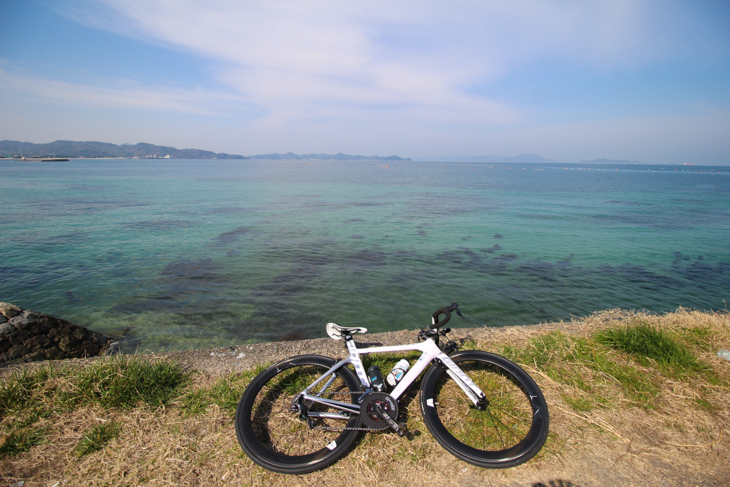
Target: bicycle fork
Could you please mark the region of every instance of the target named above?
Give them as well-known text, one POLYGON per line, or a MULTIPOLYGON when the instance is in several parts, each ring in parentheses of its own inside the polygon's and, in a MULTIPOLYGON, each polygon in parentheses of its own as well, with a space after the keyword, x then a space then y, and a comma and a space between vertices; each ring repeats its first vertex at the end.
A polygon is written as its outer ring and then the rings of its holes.
POLYGON ((446 367, 446 371, 449 375, 469 398, 474 403, 476 410, 485 411, 489 404, 487 397, 472 380, 446 355, 443 354, 437 357, 446 367))

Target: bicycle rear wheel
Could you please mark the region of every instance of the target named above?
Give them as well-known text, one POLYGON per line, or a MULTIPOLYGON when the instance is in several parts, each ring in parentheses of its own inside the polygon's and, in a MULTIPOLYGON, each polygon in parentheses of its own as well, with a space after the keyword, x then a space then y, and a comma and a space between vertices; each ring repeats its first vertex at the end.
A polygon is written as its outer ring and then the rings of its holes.
MULTIPOLYGON (((345 419, 317 418, 310 423, 305 419, 300 419, 298 411, 292 409, 292 400, 337 362, 332 358, 314 355, 304 355, 290 358, 269 367, 252 381, 243 393, 236 410, 235 427, 239 443, 246 454, 256 463, 269 470, 290 474, 303 474, 329 466, 347 452, 357 438, 359 431, 342 429, 360 427, 359 414, 350 414, 345 419)), ((335 371, 333 380, 322 395, 344 402, 357 403, 361 389, 360 384, 353 372, 344 366, 335 371)), ((341 411, 316 403, 304 402, 309 411, 336 413, 341 411)), ((326 380, 310 393, 319 393, 326 380)))
POLYGON ((462 351, 449 356, 487 396, 488 406, 483 410, 478 410, 443 366, 434 366, 427 372, 422 381, 420 402, 423 418, 430 432, 445 449, 460 459, 478 466, 489 468, 507 468, 526 462, 541 449, 547 437, 549 426, 548 410, 544 397, 532 378, 517 365, 500 356, 480 351, 462 351))

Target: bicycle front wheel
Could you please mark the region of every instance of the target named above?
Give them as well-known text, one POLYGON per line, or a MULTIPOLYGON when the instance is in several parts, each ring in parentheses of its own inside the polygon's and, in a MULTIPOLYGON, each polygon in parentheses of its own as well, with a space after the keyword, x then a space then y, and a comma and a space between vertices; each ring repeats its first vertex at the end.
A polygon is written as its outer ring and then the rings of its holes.
POLYGON ((507 468, 526 462, 541 449, 547 437, 549 426, 548 408, 541 391, 529 375, 517 365, 500 356, 480 351, 462 351, 449 356, 485 394, 489 404, 482 410, 478 410, 443 366, 434 366, 427 372, 422 381, 420 402, 423 418, 429 430, 437 441, 448 451, 462 460, 481 467, 492 468, 507 468))
MULTIPOLYGON (((360 427, 360 418, 358 414, 350 414, 341 419, 322 417, 301 419, 300 412, 291 408, 294 398, 336 363, 335 359, 314 355, 304 355, 287 359, 268 368, 254 379, 245 390, 238 404, 235 420, 235 427, 239 443, 246 454, 256 463, 269 470, 290 474, 303 474, 329 466, 347 452, 357 438, 359 431, 344 429, 360 427)), ((361 390, 360 384, 353 372, 345 367, 340 367, 310 393, 344 402, 357 403, 361 390)), ((305 401, 303 405, 309 413, 340 413, 340 411, 320 404, 305 401)))

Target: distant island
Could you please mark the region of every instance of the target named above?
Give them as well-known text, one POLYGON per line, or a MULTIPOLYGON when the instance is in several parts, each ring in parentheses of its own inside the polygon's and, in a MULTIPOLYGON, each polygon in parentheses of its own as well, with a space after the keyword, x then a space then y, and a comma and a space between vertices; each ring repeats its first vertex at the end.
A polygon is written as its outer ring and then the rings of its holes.
POLYGON ((45 160, 69 158, 122 158, 145 159, 262 159, 285 160, 335 160, 339 161, 356 160, 401 161, 411 161, 394 155, 389 157, 352 155, 340 153, 336 154, 308 154, 300 155, 289 152, 285 154, 271 154, 248 156, 233 154, 219 153, 197 149, 182 149, 145 143, 116 145, 111 143, 97 142, 58 141, 42 144, 36 144, 25 142, 2 140, 0 144, 0 157, 31 160, 45 160))
POLYGON ((111 143, 97 142, 58 141, 42 144, 4 140, 0 144, 0 156, 15 158, 24 157, 28 159, 45 157, 68 158, 118 158, 165 159, 247 159, 243 156, 195 149, 182 149, 145 143, 116 145, 111 143))

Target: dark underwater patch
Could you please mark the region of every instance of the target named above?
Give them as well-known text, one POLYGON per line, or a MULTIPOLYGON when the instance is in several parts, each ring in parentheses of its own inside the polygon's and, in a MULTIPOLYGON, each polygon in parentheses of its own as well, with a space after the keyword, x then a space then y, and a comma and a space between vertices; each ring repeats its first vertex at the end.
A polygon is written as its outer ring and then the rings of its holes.
POLYGON ((183 322, 188 315, 199 315, 202 310, 209 309, 213 311, 214 306, 221 306, 223 303, 217 303, 216 291, 226 284, 226 280, 219 274, 219 267, 212 259, 187 260, 185 259, 172 262, 165 266, 159 273, 160 281, 156 292, 147 298, 117 305, 112 308, 113 312, 134 313, 145 311, 165 311, 179 313, 183 322))
POLYGON ((93 200, 81 197, 52 200, 38 200, 27 205, 44 212, 44 217, 59 215, 74 215, 81 214, 85 215, 94 214, 109 210, 116 210, 120 208, 129 208, 149 206, 149 203, 129 201, 115 201, 93 200))
POLYGON ((387 255, 384 251, 377 247, 372 248, 361 249, 349 258, 348 261, 350 265, 364 267, 381 266, 386 264, 387 255))
POLYGON ((175 261, 167 265, 159 274, 172 280, 186 281, 191 280, 217 280, 217 275, 216 273, 217 267, 211 258, 206 259, 192 260, 186 260, 186 259, 175 261))
POLYGON ((675 252, 672 267, 677 274, 691 283, 699 289, 706 289, 709 287, 724 289, 730 292, 730 262, 721 262, 713 264, 705 262, 703 255, 697 256, 694 260, 680 252, 675 252))
MULTIPOLYGON (((272 280, 255 288, 252 293, 264 302, 274 301, 295 302, 301 293, 305 293, 312 285, 313 280, 320 275, 326 267, 332 263, 331 257, 327 254, 311 249, 282 249, 280 252, 289 259, 293 259, 295 266, 291 271, 276 275, 272 280)), ((320 246, 315 244, 318 250, 320 246)))
POLYGON ((532 260, 522 264, 518 267, 517 271, 534 277, 544 281, 553 282, 557 282, 558 280, 556 273, 557 266, 556 264, 540 260, 532 260))
POLYGON ((125 223, 121 225, 122 227, 137 231, 151 231, 155 232, 160 231, 166 231, 175 230, 181 228, 188 228, 197 225, 197 222, 188 220, 161 219, 157 220, 149 220, 125 223))
POLYGON ((212 239, 215 245, 219 246, 223 246, 228 245, 234 243, 244 236, 252 231, 251 227, 245 226, 240 226, 233 230, 223 233, 216 237, 212 239))
POLYGON ((350 204, 350 206, 357 207, 375 207, 384 206, 388 204, 383 202, 377 201, 355 201, 350 204))
POLYGON ((210 210, 210 213, 215 214, 231 215, 242 214, 247 213, 247 209, 240 207, 218 207, 210 210))
POLYGON ((676 264, 682 261, 690 261, 692 257, 683 254, 682 252, 675 252, 674 255, 674 264, 676 264))
POLYGON ((495 260, 497 260, 505 262, 511 262, 516 260, 520 257, 516 254, 504 254, 495 258, 495 260))

